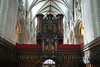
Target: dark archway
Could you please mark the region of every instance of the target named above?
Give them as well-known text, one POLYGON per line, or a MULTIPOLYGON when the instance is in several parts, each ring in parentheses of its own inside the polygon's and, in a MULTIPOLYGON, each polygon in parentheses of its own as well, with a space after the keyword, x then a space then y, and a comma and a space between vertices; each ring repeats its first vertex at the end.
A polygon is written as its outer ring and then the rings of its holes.
POLYGON ((46 59, 43 63, 43 67, 56 67, 56 65, 54 64, 56 64, 54 60, 50 59, 46 59))

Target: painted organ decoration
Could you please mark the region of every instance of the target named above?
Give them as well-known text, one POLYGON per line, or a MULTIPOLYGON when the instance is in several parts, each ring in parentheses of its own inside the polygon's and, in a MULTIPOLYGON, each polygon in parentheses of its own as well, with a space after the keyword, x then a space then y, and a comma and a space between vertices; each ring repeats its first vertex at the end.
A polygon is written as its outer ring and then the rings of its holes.
POLYGON ((56 15, 56 17, 55 17, 51 14, 50 14, 45 17, 41 14, 38 14, 37 17, 37 44, 42 44, 43 46, 42 47, 43 51, 56 51, 57 49, 57 44, 63 44, 63 15, 61 14, 56 15))

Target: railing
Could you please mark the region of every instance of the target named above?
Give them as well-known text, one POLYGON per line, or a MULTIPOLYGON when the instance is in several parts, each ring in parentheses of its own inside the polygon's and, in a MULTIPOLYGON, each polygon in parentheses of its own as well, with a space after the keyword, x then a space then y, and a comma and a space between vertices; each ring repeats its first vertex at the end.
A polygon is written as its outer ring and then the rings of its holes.
MULTIPOLYGON (((81 47, 83 47, 83 44, 58 44, 57 46, 57 50, 61 50, 74 49, 80 50, 81 47)), ((16 47, 18 47, 20 49, 29 49, 32 50, 30 49, 35 50, 42 50, 42 45, 40 44, 20 44, 16 43, 16 47)))
POLYGON ((57 50, 80 50, 81 47, 83 47, 83 44, 58 44, 57 46, 57 50))
POLYGON ((24 49, 25 51, 25 49, 34 50, 42 50, 42 45, 40 44, 20 44, 16 43, 16 47, 17 47, 22 50, 24 49))

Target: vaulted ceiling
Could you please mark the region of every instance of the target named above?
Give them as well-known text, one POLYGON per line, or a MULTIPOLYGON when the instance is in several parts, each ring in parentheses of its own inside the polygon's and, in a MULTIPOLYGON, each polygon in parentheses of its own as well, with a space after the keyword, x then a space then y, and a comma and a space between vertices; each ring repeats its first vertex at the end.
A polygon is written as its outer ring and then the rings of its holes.
MULTIPOLYGON (((31 1, 31 3, 28 8, 27 10, 29 14, 30 11, 34 12, 31 14, 33 14, 33 18, 37 17, 36 16, 36 14, 40 14, 41 13, 46 16, 48 14, 53 14, 54 16, 58 14, 63 14, 66 19, 66 11, 69 11, 72 15, 72 10, 68 2, 66 1, 68 0, 31 0, 31 1)), ((30 1, 30 0, 27 0, 29 1, 30 1)))

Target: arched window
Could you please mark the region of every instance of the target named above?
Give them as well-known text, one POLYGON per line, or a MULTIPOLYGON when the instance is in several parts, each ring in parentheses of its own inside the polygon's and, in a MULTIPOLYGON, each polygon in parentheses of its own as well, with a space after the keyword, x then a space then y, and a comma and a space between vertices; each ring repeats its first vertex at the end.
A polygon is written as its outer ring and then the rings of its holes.
POLYGON ((79 26, 80 34, 81 35, 83 35, 83 24, 81 22, 79 26))

